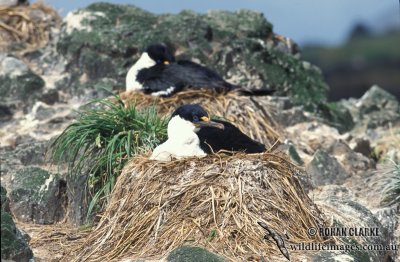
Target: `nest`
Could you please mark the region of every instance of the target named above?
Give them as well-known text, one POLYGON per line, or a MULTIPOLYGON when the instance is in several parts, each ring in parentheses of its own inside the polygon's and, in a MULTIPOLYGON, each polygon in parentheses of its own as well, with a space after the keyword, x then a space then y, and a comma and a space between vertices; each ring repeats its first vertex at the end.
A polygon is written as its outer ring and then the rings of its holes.
POLYGON ((270 109, 263 101, 266 97, 254 97, 244 96, 237 92, 221 93, 217 93, 209 89, 202 89, 198 90, 188 90, 180 92, 171 97, 157 97, 144 94, 140 92, 125 92, 121 94, 122 100, 126 103, 133 103, 139 108, 144 108, 150 105, 155 105, 160 115, 169 116, 178 107, 185 104, 199 104, 212 116, 221 117, 232 123, 244 133, 256 140, 265 144, 267 148, 273 148, 279 144, 281 139, 279 134, 283 132, 270 113, 270 109))
MULTIPOLYGON (((232 261, 271 259, 277 261, 284 258, 275 241, 263 239, 266 232, 257 222, 263 222, 284 239, 286 244, 295 243, 324 242, 319 237, 311 238, 307 235, 307 228, 318 228, 324 224, 321 214, 317 208, 304 192, 296 177, 297 169, 281 155, 270 153, 249 155, 237 154, 232 156, 224 155, 210 155, 204 158, 192 158, 167 162, 155 162, 143 157, 133 158, 124 169, 115 186, 109 203, 98 224, 77 249, 71 251, 77 261, 113 261, 129 256, 134 258, 159 259, 164 257, 172 250, 182 245, 202 246, 232 261), (284 236, 284 231, 289 237, 288 241, 284 236)), ((295 254, 290 251, 291 258, 295 254)))
POLYGON ((52 8, 42 3, 35 3, 31 5, 11 6, 0 6, 0 51, 5 51, 12 46, 10 45, 15 43, 24 44, 23 48, 28 51, 43 47, 49 40, 49 34, 51 27, 59 26, 61 22, 61 19, 56 11, 52 8))

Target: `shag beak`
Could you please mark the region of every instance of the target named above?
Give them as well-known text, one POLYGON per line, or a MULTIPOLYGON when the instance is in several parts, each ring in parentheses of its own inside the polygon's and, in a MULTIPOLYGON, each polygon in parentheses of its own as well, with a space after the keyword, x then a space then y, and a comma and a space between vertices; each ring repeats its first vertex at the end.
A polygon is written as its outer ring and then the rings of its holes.
POLYGON ((171 63, 169 61, 165 61, 163 62, 165 65, 169 65, 171 63))
POLYGON ((203 127, 212 127, 222 129, 224 129, 224 125, 223 124, 211 121, 210 120, 208 117, 204 116, 200 118, 202 121, 196 123, 196 126, 200 128, 203 127))

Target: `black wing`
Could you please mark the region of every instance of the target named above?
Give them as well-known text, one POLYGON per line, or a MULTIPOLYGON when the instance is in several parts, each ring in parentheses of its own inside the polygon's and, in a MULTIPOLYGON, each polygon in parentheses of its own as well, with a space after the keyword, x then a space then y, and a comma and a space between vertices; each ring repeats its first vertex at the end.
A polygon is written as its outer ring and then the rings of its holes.
POLYGON ((227 82, 220 76, 212 70, 206 67, 190 61, 186 60, 180 60, 175 63, 173 63, 167 66, 164 73, 166 78, 175 83, 186 87, 199 88, 212 88, 218 91, 226 90, 230 90, 236 87, 235 86, 227 82))
POLYGON ((230 123, 225 121, 217 120, 212 120, 215 122, 221 123, 224 125, 225 129, 220 129, 212 127, 203 127, 196 133, 199 137, 200 141, 200 146, 206 153, 217 152, 220 150, 237 151, 243 151, 247 153, 260 153, 266 151, 265 145, 262 144, 252 139, 243 133, 236 127, 230 123))
POLYGON ((168 90, 170 91, 162 95, 170 95, 180 90, 183 87, 178 83, 172 81, 169 77, 165 77, 165 69, 169 66, 162 64, 158 64, 151 67, 142 69, 139 71, 136 77, 138 82, 140 82, 143 86, 143 93, 151 93, 162 92, 168 90))

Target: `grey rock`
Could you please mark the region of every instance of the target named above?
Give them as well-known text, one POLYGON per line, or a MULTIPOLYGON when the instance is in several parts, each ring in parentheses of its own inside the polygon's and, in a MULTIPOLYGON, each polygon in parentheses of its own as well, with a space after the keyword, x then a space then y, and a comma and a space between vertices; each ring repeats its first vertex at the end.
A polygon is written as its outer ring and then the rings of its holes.
POLYGON ((9 200, 7 196, 7 192, 3 185, 0 185, 1 208, 1 211, 7 212, 9 213, 10 211, 9 200))
POLYGON ((339 252, 333 253, 335 252, 322 251, 324 252, 318 252, 318 254, 314 255, 312 259, 312 262, 360 262, 355 257, 349 254, 340 254, 339 252))
POLYGON ((87 186, 87 175, 82 174, 82 175, 72 177, 72 176, 67 178, 68 187, 67 191, 68 203, 68 221, 72 224, 77 225, 81 225, 87 222, 86 220, 87 216, 89 199, 88 198, 88 194, 86 184, 87 186))
POLYGON ((347 172, 335 158, 330 156, 328 153, 322 150, 317 150, 312 159, 310 163, 306 166, 306 172, 310 175, 313 182, 317 186, 329 184, 342 184, 346 178, 351 177, 347 172))
POLYGON ((17 147, 15 149, 13 153, 16 158, 20 160, 20 161, 23 166, 34 165, 41 165, 45 163, 45 156, 46 150, 48 143, 47 141, 37 141, 33 139, 29 141, 29 140, 23 143, 19 143, 17 147))
POLYGON ((169 262, 222 262, 226 261, 226 260, 207 250, 203 248, 198 247, 186 246, 182 246, 175 249, 168 255, 167 260, 169 262))
POLYGON ((357 173, 361 173, 375 167, 375 162, 360 153, 354 152, 342 139, 338 139, 331 144, 328 149, 328 153, 334 155, 344 167, 349 174, 357 173))
POLYGON ((23 261, 28 261, 33 258, 33 254, 27 243, 31 237, 25 233, 24 233, 17 228, 10 214, 8 207, 8 202, 7 193, 4 187, 0 185, 1 195, 1 260, 3 261, 7 260, 18 261, 25 262, 23 261))
POLYGON ((6 105, 0 104, 0 122, 5 122, 11 120, 13 116, 13 113, 10 106, 6 105))
POLYGON ((1 260, 3 260, 27 262, 34 257, 32 251, 29 247, 24 237, 18 229, 15 224, 10 214, 1 210, 1 260))
POLYGON ((184 11, 175 15, 168 14, 156 15, 130 5, 116 5, 105 3, 96 3, 67 15, 62 28, 60 40, 57 45, 57 50, 67 61, 67 66, 71 74, 71 78, 65 82, 58 84, 70 90, 94 86, 99 79, 106 78, 118 80, 115 89, 124 89, 124 79, 129 68, 139 57, 142 51, 148 44, 156 42, 164 42, 175 50, 178 58, 192 59, 214 69, 226 79, 232 83, 255 89, 260 89, 272 86, 276 87, 279 95, 287 94, 297 104, 302 104, 312 109, 315 104, 325 101, 328 88, 322 77, 321 72, 313 66, 303 66, 303 61, 295 56, 298 54, 293 42, 280 40, 272 33, 272 26, 261 13, 245 10, 240 10, 236 12, 218 11, 213 11, 206 14, 199 14, 189 11, 184 11), (152 26, 157 23, 156 29, 152 26))
POLYGON ((55 89, 51 89, 42 94, 39 100, 49 105, 53 105, 57 102, 58 102, 60 98, 59 99, 59 94, 57 90, 55 89))
POLYGON ((304 165, 304 161, 301 158, 297 151, 295 146, 294 146, 293 142, 289 140, 285 140, 283 144, 281 144, 278 148, 290 156, 291 160, 298 165, 304 165))
POLYGON ((50 119, 57 113, 57 109, 53 107, 45 105, 46 104, 40 103, 42 104, 36 104, 34 107, 33 112, 32 112, 36 120, 43 120, 50 119))
POLYGON ((27 167, 17 171, 12 178, 11 191, 10 193, 11 209, 14 215, 20 220, 24 222, 31 222, 41 224, 50 224, 61 220, 65 214, 66 183, 56 174, 52 174, 38 167, 27 167))
MULTIPOLYGON (((342 236, 337 238, 341 244, 350 245, 380 245, 385 246, 393 244, 391 233, 382 224, 372 212, 360 204, 354 201, 349 199, 348 193, 347 189, 336 186, 331 190, 329 189, 333 186, 326 186, 321 190, 319 194, 314 195, 315 202, 327 216, 332 218, 334 222, 333 227, 346 228, 360 228, 377 229, 378 235, 377 237, 372 236, 368 237, 364 236, 342 236), (340 192, 345 194, 337 194, 340 192)), ((372 250, 354 250, 348 253, 356 260, 353 261, 394 261, 389 259, 394 257, 394 252, 389 250, 382 251, 372 250), (386 258, 386 260, 381 259, 386 258)))
POLYGON ((347 132, 351 130, 355 125, 353 117, 350 112, 349 109, 344 106, 341 103, 331 102, 329 103, 323 103, 319 104, 316 110, 316 115, 320 117, 322 122, 326 124, 330 125, 334 127, 341 133, 347 132))
POLYGON ((23 75, 28 73, 30 71, 29 67, 20 60, 14 57, 7 56, 1 55, 0 58, 0 76, 7 76, 11 78, 15 78, 23 75))
POLYGON ((353 142, 352 140, 351 146, 352 150, 356 152, 360 153, 367 157, 371 157, 372 153, 372 148, 370 144, 370 140, 362 138, 355 138, 353 142))
POLYGON ((356 123, 355 130, 363 133, 367 129, 375 128, 380 126, 384 126, 390 123, 400 123, 400 105, 398 100, 392 95, 378 86, 374 85, 359 99, 352 99, 341 101, 342 105, 348 108, 354 119, 356 123))
POLYGON ((30 108, 39 97, 45 84, 44 80, 39 76, 34 73, 21 61, 12 57, 0 57, 0 62, 1 66, 0 71, 0 93, 2 94, 0 97, 0 103, 8 105, 14 104, 18 108, 22 108, 25 112, 30 108))

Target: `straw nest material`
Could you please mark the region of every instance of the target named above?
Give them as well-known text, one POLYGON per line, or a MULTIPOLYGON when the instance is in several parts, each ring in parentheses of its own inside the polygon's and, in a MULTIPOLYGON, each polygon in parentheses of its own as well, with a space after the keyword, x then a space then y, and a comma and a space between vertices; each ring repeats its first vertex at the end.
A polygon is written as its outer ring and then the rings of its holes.
POLYGON ((243 96, 237 92, 221 93, 217 93, 209 89, 199 89, 195 90, 188 90, 180 92, 171 97, 157 97, 144 94, 140 92, 126 92, 119 95, 125 103, 133 103, 140 108, 144 108, 150 105, 155 105, 159 113, 166 116, 170 115, 175 109, 181 105, 188 104, 200 104, 212 116, 220 117, 231 122, 243 132, 252 138, 265 144, 267 148, 271 148, 275 145, 279 144, 282 131, 278 124, 274 121, 272 112, 274 108, 269 108, 265 102, 267 97, 255 97, 243 96))
POLYGON ((49 41, 49 33, 52 27, 59 26, 61 22, 61 19, 56 11, 52 8, 42 3, 35 3, 31 5, 9 6, 0 6, 0 51, 4 51, 12 45, 17 44, 24 44, 24 49, 29 51, 38 48, 42 47, 49 41))
MULTIPOLYGON (((307 228, 317 228, 323 225, 323 220, 318 209, 304 192, 296 177, 297 169, 281 155, 270 153, 248 155, 238 154, 232 156, 224 155, 210 155, 204 158, 192 158, 167 162, 155 162, 143 157, 138 157, 131 160, 124 169, 115 186, 107 208, 101 216, 100 221, 79 248, 72 251, 77 261, 116 261, 124 257, 159 259, 164 257, 172 250, 184 244, 201 246, 226 258, 235 261, 269 259, 276 261, 284 258, 274 240, 263 239, 267 232, 256 222, 263 222, 284 238, 287 248, 289 243, 308 243, 312 241, 324 241, 318 237, 310 239, 307 233, 307 228), (283 236, 286 231, 289 239, 283 236)), ((292 257, 297 255, 288 249, 292 257)))

